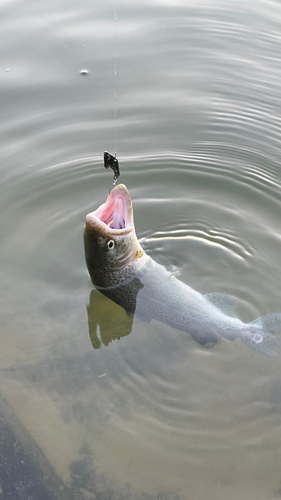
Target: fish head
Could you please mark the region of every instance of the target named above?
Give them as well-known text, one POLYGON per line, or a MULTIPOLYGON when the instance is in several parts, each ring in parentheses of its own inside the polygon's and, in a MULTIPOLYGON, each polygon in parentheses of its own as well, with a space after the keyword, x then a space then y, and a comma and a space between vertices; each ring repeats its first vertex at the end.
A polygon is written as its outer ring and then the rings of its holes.
POLYGON ((141 263, 145 255, 143 249, 139 243, 135 232, 132 202, 128 190, 125 185, 121 184, 113 188, 110 192, 105 203, 101 205, 98 209, 90 213, 86 217, 86 222, 84 232, 84 238, 85 256, 88 269, 93 284, 98 287, 111 287, 119 284, 128 278, 133 277, 136 271, 141 267, 141 263))

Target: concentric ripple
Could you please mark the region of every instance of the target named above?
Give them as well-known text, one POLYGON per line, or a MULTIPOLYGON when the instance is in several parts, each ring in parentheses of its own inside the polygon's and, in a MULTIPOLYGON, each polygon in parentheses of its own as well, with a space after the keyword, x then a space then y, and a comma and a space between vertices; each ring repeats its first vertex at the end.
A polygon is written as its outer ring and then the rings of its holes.
POLYGON ((252 249, 245 244, 238 241, 234 234, 228 234, 222 230, 214 229, 210 228, 207 222, 191 221, 186 221, 185 225, 186 227, 182 229, 169 229, 165 232, 157 232, 152 235, 148 235, 140 239, 143 246, 149 249, 149 245, 157 245, 158 248, 163 245, 164 247, 166 240, 198 240, 207 244, 221 247, 239 258, 244 258, 251 257, 252 253, 252 249))
POLYGON ((83 229, 86 214, 105 201, 114 176, 103 168, 103 151, 117 152, 121 174, 120 181, 127 185, 133 202, 136 231, 147 254, 202 294, 213 292, 232 294, 239 299, 237 314, 244 322, 280 310, 281 179, 280 100, 281 9, 279 1, 198 1, 86 2, 82 3, 3 1, 0 7, 1 97, 0 269, 1 281, 1 409, 8 402, 33 443, 37 443, 59 479, 68 497, 125 499, 225 500, 274 498, 280 489, 280 420, 280 351, 273 360, 251 350, 240 342, 223 341, 210 350, 196 344, 190 336, 155 321, 146 322, 133 318, 92 288, 84 262, 83 229))

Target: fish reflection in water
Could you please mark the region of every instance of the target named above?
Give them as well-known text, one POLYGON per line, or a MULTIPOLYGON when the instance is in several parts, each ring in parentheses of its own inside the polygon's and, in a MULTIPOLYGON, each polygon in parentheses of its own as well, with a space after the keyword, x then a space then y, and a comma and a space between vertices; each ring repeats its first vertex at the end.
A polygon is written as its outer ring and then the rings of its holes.
POLYGON ((108 346, 112 341, 128 335, 131 333, 133 325, 133 317, 128 316, 123 308, 110 300, 107 300, 97 289, 92 289, 90 296, 89 305, 87 306, 88 318, 89 334, 92 345, 94 349, 99 349, 101 345, 108 346), (98 328, 99 326, 100 340, 98 336, 98 328))
MULTIPOLYGON (((203 295, 182 282, 145 254, 137 238, 134 226, 132 202, 127 188, 123 185, 118 185, 110 192, 106 202, 95 211, 87 215, 84 237, 86 264, 93 283, 101 292, 125 310, 130 319, 135 315, 142 320, 148 322, 155 319, 176 329, 189 333, 196 342, 207 347, 211 347, 220 341, 222 337, 231 340, 239 339, 251 348, 269 355, 275 355, 275 346, 280 343, 272 333, 281 326, 281 313, 269 314, 246 324, 236 317, 232 316, 238 303, 236 298, 228 295, 215 293, 203 295)), ((127 335, 132 323, 121 330, 127 335)), ((118 330, 117 336, 121 336, 118 330)))

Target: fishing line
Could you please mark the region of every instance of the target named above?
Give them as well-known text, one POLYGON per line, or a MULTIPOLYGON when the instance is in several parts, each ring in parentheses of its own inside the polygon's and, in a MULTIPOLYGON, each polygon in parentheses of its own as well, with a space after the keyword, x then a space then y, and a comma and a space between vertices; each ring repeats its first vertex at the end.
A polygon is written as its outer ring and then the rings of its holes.
POLYGON ((115 4, 114 25, 114 42, 115 46, 114 57, 114 73, 115 91, 114 95, 115 101, 115 115, 114 119, 115 127, 114 126, 115 132, 115 157, 116 159, 117 151, 117 19, 116 4, 116 0, 115 0, 115 4))
POLYGON ((120 175, 119 166, 117 158, 117 17, 116 4, 116 0, 114 2, 114 141, 115 157, 106 151, 104 153, 104 166, 106 169, 111 168, 114 173, 113 185, 110 189, 109 192, 111 191, 112 187, 116 184, 117 180, 120 175))

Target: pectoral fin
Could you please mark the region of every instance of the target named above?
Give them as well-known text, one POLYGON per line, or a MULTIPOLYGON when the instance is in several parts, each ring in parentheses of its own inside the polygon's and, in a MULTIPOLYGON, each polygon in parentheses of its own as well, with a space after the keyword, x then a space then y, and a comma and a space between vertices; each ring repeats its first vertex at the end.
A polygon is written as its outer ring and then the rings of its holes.
POLYGON ((235 315, 236 308, 239 301, 240 300, 235 297, 230 295, 218 293, 208 293, 210 294, 205 294, 204 296, 208 301, 219 309, 224 313, 230 315, 230 316, 235 315))
POLYGON ((217 345, 220 341, 221 340, 218 340, 214 342, 210 341, 206 343, 200 343, 201 346, 205 349, 210 349, 217 345))

